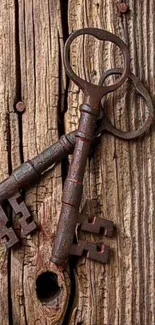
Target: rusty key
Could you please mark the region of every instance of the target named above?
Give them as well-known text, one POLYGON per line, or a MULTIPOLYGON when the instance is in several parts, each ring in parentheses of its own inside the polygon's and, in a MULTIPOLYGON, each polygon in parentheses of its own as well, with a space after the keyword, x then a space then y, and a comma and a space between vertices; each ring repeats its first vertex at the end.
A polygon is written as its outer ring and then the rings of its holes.
POLYGON ((7 225, 8 223, 8 219, 1 205, 0 206, 0 239, 4 239, 4 238, 6 239, 6 243, 5 244, 7 248, 10 248, 15 245, 19 241, 13 229, 11 228, 13 227, 8 227, 7 225))
POLYGON ((103 244, 97 244, 92 242, 86 243, 80 242, 82 243, 74 244, 73 244, 69 252, 70 255, 83 256, 86 252, 86 257, 89 259, 100 262, 101 263, 106 264, 109 262, 110 254, 110 248, 107 246, 103 244))
POLYGON ((77 220, 79 207, 81 200, 83 188, 83 180, 87 158, 94 136, 96 121, 99 113, 100 101, 102 97, 108 93, 113 91, 120 87, 127 78, 129 70, 129 55, 127 47, 122 40, 113 34, 103 30, 95 28, 86 28, 74 32, 68 39, 65 45, 65 65, 68 76, 81 88, 84 93, 84 102, 80 108, 81 113, 78 130, 76 134, 76 142, 72 160, 64 187, 62 202, 62 207, 57 231, 53 247, 51 260, 56 264, 63 265, 66 263, 73 241, 74 232, 77 220), (71 44, 76 37, 84 34, 88 34, 96 37, 97 39, 112 42, 119 46, 123 54, 124 62, 124 70, 119 80, 115 84, 105 87, 94 85, 82 79, 75 74, 69 63, 69 50, 71 44))
MULTIPOLYGON (((21 166, 14 170, 10 176, 0 183, 0 203, 5 200, 10 198, 21 189, 29 188, 35 184, 40 180, 41 176, 47 169, 67 156, 67 155, 72 153, 74 149, 77 129, 76 130, 65 135, 61 136, 60 140, 43 151, 31 160, 24 162, 21 166)), ((141 135, 148 130, 152 122, 154 114, 153 105, 151 98, 147 90, 142 83, 139 78, 130 72, 128 76, 133 82, 136 89, 139 95, 143 97, 145 101, 147 106, 146 115, 146 119, 142 126, 140 126, 137 130, 133 131, 127 132, 122 131, 113 126, 106 115, 102 107, 101 107, 103 114, 98 121, 96 126, 95 135, 94 139, 105 131, 106 131, 122 139, 126 140, 133 139, 141 135)), ((100 80, 100 86, 109 75, 116 74, 122 74, 123 69, 108 69, 102 76, 100 80)))
POLYGON ((72 153, 74 147, 75 141, 75 131, 61 137, 59 141, 49 147, 42 152, 31 160, 29 160, 22 164, 21 166, 14 170, 10 177, 9 177, 0 183, 0 203, 5 200, 10 198, 17 192, 21 189, 29 188, 40 180, 41 174, 47 169, 55 163, 59 161, 64 158, 67 154, 72 153))
MULTIPOLYGON (((12 196, 12 197, 8 199, 8 202, 13 209, 16 214, 21 214, 22 216, 19 220, 20 225, 22 229, 22 236, 26 236, 31 233, 36 229, 36 225, 34 221, 32 220, 31 219, 31 215, 27 207, 21 197, 21 195, 18 191, 17 193, 12 196)), ((5 237, 6 241, 5 244, 6 248, 11 248, 15 245, 16 245, 19 240, 15 232, 11 226, 8 226, 8 219, 4 210, 1 204, 0 205, 0 239, 4 239, 5 237)))
MULTIPOLYGON (((19 191, 20 189, 25 188, 25 189, 30 187, 40 180, 42 173, 52 165, 63 159, 68 154, 72 153, 74 148, 76 130, 66 135, 63 135, 58 142, 52 145, 31 160, 28 160, 14 171, 11 176, 4 180, 0 185, 0 203, 7 199, 16 213, 17 211, 17 205, 19 211, 22 215, 22 217, 19 221, 21 224, 23 235, 26 235, 34 230, 36 226, 33 222, 29 223, 30 214, 24 202, 22 202, 19 191), (20 207, 16 204, 19 203, 20 207)), ((145 99, 147 107, 146 119, 143 125, 135 131, 128 132, 124 132, 115 128, 108 119, 105 113, 103 111, 103 119, 101 116, 96 126, 95 137, 99 136, 104 130, 122 139, 132 139, 143 134, 149 127, 152 122, 153 116, 153 106, 150 95, 139 79, 133 74, 129 73, 128 77, 132 80, 138 93, 145 99)), ((0 238, 6 238, 7 240, 6 245, 8 249, 12 247, 19 241, 12 227, 8 227, 8 219, 1 205, 0 206, 0 238)), ((112 74, 122 74, 122 69, 111 69, 101 76, 100 83, 101 85, 107 77, 112 74)), ((93 225, 86 220, 82 223, 82 229, 91 227, 91 231, 93 232, 94 227, 98 226, 100 221, 97 219, 93 225)), ((79 216, 77 221, 79 223, 79 216)))
POLYGON ((13 209, 16 214, 20 214, 19 213, 23 216, 19 219, 19 221, 22 231, 22 235, 25 236, 29 235, 31 233, 36 229, 36 225, 34 221, 32 220, 31 219, 31 215, 28 209, 23 201, 22 202, 21 194, 18 192, 8 200, 13 209))
POLYGON ((19 218, 19 222, 22 230, 22 236, 26 236, 34 231, 37 227, 35 222, 31 219, 31 215, 24 201, 23 201, 19 192, 20 189, 29 187, 36 183, 39 180, 42 173, 44 171, 55 162, 60 160, 70 152, 72 151, 73 147, 73 143, 75 140, 75 136, 73 131, 71 134, 62 136, 60 140, 55 144, 51 146, 36 157, 24 163, 13 172, 11 176, 4 180, 0 185, 0 239, 6 238, 5 244, 7 248, 12 248, 18 241, 16 234, 12 227, 8 226, 8 220, 5 212, 2 207, 1 203, 7 200, 13 209, 16 214, 21 214, 21 218, 19 218))
MULTIPOLYGON (((69 250, 69 255, 73 255, 81 257, 82 256, 86 256, 86 258, 105 264, 109 262, 111 251, 110 247, 109 247, 103 243, 87 242, 78 241, 78 243, 72 245, 70 251, 69 250)), ((110 237, 111 238, 114 236, 115 232, 115 226, 113 222, 107 219, 102 218, 93 216, 89 216, 89 215, 85 213, 81 213, 78 215, 77 222, 79 226, 80 224, 80 229, 77 229, 81 231, 89 232, 93 234, 99 234, 103 231, 104 236, 110 237)))
POLYGON ((104 236, 111 237, 113 237, 115 229, 115 226, 113 222, 107 219, 99 217, 94 216, 90 216, 87 214, 79 213, 77 220, 77 224, 78 222, 81 226, 81 230, 83 231, 90 232, 96 234, 98 234, 102 232, 102 231, 104 232, 104 236))

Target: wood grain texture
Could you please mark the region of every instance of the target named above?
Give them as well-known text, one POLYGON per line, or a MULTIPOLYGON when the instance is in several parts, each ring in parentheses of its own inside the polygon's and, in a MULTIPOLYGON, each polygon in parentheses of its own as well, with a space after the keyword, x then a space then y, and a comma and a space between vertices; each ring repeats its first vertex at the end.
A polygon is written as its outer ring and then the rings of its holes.
MULTIPOLYGON (((64 273, 49 261, 52 244, 55 234, 61 206, 62 180, 66 166, 65 162, 48 171, 37 185, 25 193, 26 202, 39 229, 36 233, 21 240, 21 246, 8 254, 2 244, 0 248, 0 325, 51 325, 55 324, 72 325, 155 325, 154 292, 155 270, 154 255, 155 227, 154 219, 155 183, 155 142, 153 125, 150 131, 142 138, 131 142, 119 140, 108 134, 104 134, 96 143, 93 153, 88 161, 84 182, 84 192, 81 206, 81 210, 113 220, 117 228, 117 236, 113 239, 108 239, 101 235, 79 234, 79 240, 103 242, 111 246, 112 252, 110 264, 105 266, 89 260, 84 257, 70 261, 70 268, 64 273), (47 271, 57 275, 59 291, 55 296, 53 286, 48 297, 38 298, 36 279, 47 271)), ((118 11, 118 1, 102 0, 68 0, 68 21, 66 4, 62 1, 21 0, 17 1, 2 0, 0 14, 0 101, 1 105, 0 118, 0 151, 1 155, 0 176, 1 181, 15 168, 28 159, 32 158, 58 139, 61 133, 75 130, 78 124, 79 108, 83 97, 82 93, 74 83, 70 82, 67 89, 63 63, 63 54, 64 39, 67 35, 67 24, 70 32, 83 27, 99 27, 115 33, 125 41, 129 48, 131 59, 131 69, 143 82, 153 98, 155 89, 155 63, 154 59, 155 47, 155 7, 154 0, 133 1, 129 0, 129 12, 122 16, 118 11), (26 103, 26 111, 21 117, 14 112, 14 104, 21 99, 26 103), (67 109, 63 125, 62 109, 67 109)), ((80 38, 72 44, 70 56, 74 71, 91 82, 97 83, 103 71, 109 68, 122 65, 122 55, 112 44, 98 42, 91 37, 80 38)), ((127 82, 123 87, 103 100, 105 110, 114 124, 123 130, 135 129, 145 118, 145 103, 135 93, 131 84, 127 82)), ((13 216, 15 229, 19 232, 18 216, 13 216)))
MULTIPOLYGON (((11 159, 11 144, 13 145, 11 134, 11 128, 15 122, 16 119, 13 108, 16 95, 16 66, 15 57, 16 53, 15 42, 15 12, 14 1, 9 1, 1 1, 0 20, 0 108, 0 133, 1 137, 0 144, 0 155, 1 159, 0 166, 0 180, 3 180, 9 174, 11 167, 12 162, 11 159)), ((9 292, 10 284, 10 254, 6 250, 3 245, 0 245, 0 290, 1 294, 0 303, 0 323, 3 325, 8 325, 10 318, 9 312, 10 306, 10 290, 9 292)), ((17 128, 14 126, 14 133, 18 132, 17 128)), ((15 153, 15 150, 12 154, 12 157, 15 153)), ((17 144, 18 147, 18 141, 17 144)), ((17 157, 18 160, 18 154, 17 157)))
MULTIPOLYGON (((70 317, 70 324, 135 325, 154 324, 155 311, 154 306, 154 195, 154 181, 155 177, 154 168, 154 125, 151 131, 142 138, 131 142, 121 141, 108 134, 102 136, 101 141, 95 146, 95 155, 89 161, 85 177, 83 201, 81 208, 85 205, 87 199, 92 201, 93 206, 90 210, 98 216, 103 216, 114 221, 117 227, 117 239, 107 241, 103 236, 80 236, 80 240, 93 240, 107 243, 114 251, 109 265, 105 266, 83 259, 79 260, 76 267, 77 287, 76 286, 77 300, 70 317)), ((154 23, 154 3, 149 1, 129 1, 129 12, 122 17, 119 13, 117 7, 118 1, 79 1, 69 0, 69 32, 84 27, 99 27, 115 33, 128 44, 131 57, 131 70, 139 76, 153 96, 155 88, 154 77, 154 48, 155 44, 154 23)), ((116 66, 121 66, 122 60, 117 50, 107 44, 101 45, 96 41, 82 38, 74 42, 71 53, 71 61, 75 72, 80 74, 88 80, 97 83, 103 70, 116 66)), ((145 110, 144 102, 138 98, 131 86, 125 85, 113 95, 111 94, 105 104, 105 108, 109 116, 116 126, 125 130, 134 128, 143 121, 145 110)), ((76 128, 79 114, 79 106, 82 101, 82 94, 77 87, 71 82, 69 87, 68 110, 65 119, 67 132, 76 128)))
MULTIPOLYGON (((62 35, 60 9, 59 1, 43 1, 33 1, 19 1, 18 17, 19 19, 19 52, 21 79, 21 95, 26 105, 26 110, 22 119, 22 132, 21 137, 23 152, 22 152, 24 160, 30 159, 35 155, 40 152, 51 144, 57 141, 58 137, 59 96, 63 96, 60 91, 60 84, 62 89, 64 80, 60 80, 59 66, 61 66, 61 43, 62 35)), ((24 244, 19 250, 12 253, 12 280, 13 324, 33 324, 37 325, 61 323, 67 304, 69 292, 69 279, 68 275, 61 272, 49 261, 51 254, 51 249, 61 205, 62 182, 61 177, 61 165, 58 165, 53 171, 49 171, 39 184, 26 193, 26 202, 30 209, 40 229, 35 235, 24 240, 24 244), (47 272, 52 272, 57 275, 60 289, 60 293, 54 302, 52 298, 42 302, 37 296, 37 288, 36 281, 40 274, 47 272), (16 281, 17 275, 18 271, 18 282, 16 281)))
MULTIPOLYGON (((1 155, 5 159, 1 163, 1 174, 2 180, 8 173, 8 155, 11 155, 11 166, 13 170, 25 160, 30 159, 47 147, 58 140, 58 117, 61 109, 60 105, 62 101, 65 84, 64 71, 62 64, 63 39, 62 37, 60 4, 53 1, 48 2, 36 1, 18 1, 15 6, 10 0, 8 5, 5 1, 1 19, 3 27, 1 36, 2 44, 1 58, 3 63, 1 67, 2 74, 1 89, 1 101, 3 108, 1 112, 1 134, 6 135, 1 143, 1 155), (26 110, 23 116, 17 116, 13 109, 16 94, 16 100, 23 100, 26 105, 26 110), (59 95, 62 100, 59 102, 59 95)), ((7 269, 8 256, 3 247, 1 254, 1 270, 0 281, 3 294, 1 301, 1 324, 33 324, 37 325, 61 323, 66 309, 69 295, 69 277, 67 271, 62 274, 49 260, 51 253, 52 242, 60 210, 62 188, 61 171, 61 165, 57 165, 53 171, 49 171, 40 183, 26 194, 26 202, 40 230, 31 237, 22 238, 20 247, 9 254, 9 265, 7 269), (45 271, 52 272, 57 276, 60 292, 53 302, 53 296, 41 302, 37 295, 36 279, 45 271), (7 304, 9 298, 9 307, 7 304)), ((17 219, 14 223, 17 231, 19 227, 17 219)))

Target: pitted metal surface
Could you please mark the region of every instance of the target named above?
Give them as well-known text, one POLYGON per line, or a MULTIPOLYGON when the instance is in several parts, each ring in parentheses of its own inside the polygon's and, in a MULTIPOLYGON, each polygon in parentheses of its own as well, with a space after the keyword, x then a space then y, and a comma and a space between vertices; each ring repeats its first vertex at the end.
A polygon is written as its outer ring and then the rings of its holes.
POLYGON ((65 44, 65 52, 64 59, 66 71, 68 75, 82 90, 84 94, 84 101, 80 108, 81 114, 78 129, 76 135, 76 141, 72 159, 64 186, 62 201, 62 207, 56 235, 53 247, 51 260, 57 264, 62 265, 67 260, 73 241, 74 234, 73 225, 76 226, 82 194, 83 180, 87 159, 93 139, 94 139, 96 121, 100 111, 100 102, 102 97, 120 87, 127 78, 129 70, 129 53, 127 47, 123 41, 115 35, 106 31, 96 28, 85 28, 72 33, 65 44), (108 86, 94 85, 76 75, 72 69, 69 62, 69 55, 70 45, 77 36, 88 34, 94 36, 100 40, 113 42, 115 44, 120 48, 123 54, 124 64, 124 69, 119 80, 115 84, 108 86), (72 211, 74 208, 74 214, 72 211))
MULTIPOLYGON (((90 220, 84 215, 79 213, 79 207, 81 200, 83 188, 83 179, 87 158, 90 151, 91 145, 95 138, 105 131, 110 133, 117 137, 128 140, 133 139, 143 134, 147 131, 151 124, 154 116, 152 100, 147 90, 139 79, 129 71, 129 59, 127 47, 119 38, 112 34, 102 30, 86 28, 78 31, 71 35, 66 43, 65 50, 65 58, 66 70, 70 77, 84 92, 84 104, 82 104, 80 109, 81 113, 78 130, 62 136, 58 142, 52 145, 31 160, 29 160, 16 169, 9 178, 0 183, 0 203, 7 199, 15 212, 16 213, 21 213, 22 217, 18 219, 24 236, 28 235, 36 229, 36 224, 31 220, 31 216, 25 204, 21 199, 19 189, 30 187, 40 180, 41 175, 50 167, 74 151, 73 158, 65 184, 62 200, 62 206, 58 229, 54 245, 53 254, 51 260, 58 264, 64 264, 68 256, 73 249, 72 243, 75 229, 77 222, 81 224, 81 230, 99 234, 101 230, 104 230, 104 235, 111 237, 114 231, 114 224, 110 220, 94 217, 90 220), (73 40, 78 36, 88 34, 95 36, 99 39, 112 41, 120 47, 123 52, 125 69, 111 69, 103 73, 98 86, 83 80, 75 74, 69 64, 69 48, 73 40), (145 114, 146 118, 142 126, 131 132, 124 132, 114 127, 109 120, 100 104, 101 97, 116 89, 125 81, 127 77, 132 80, 137 91, 146 101, 147 109, 145 114), (121 77, 118 82, 111 86, 106 87, 102 85, 108 76, 119 73, 121 77), (101 108, 102 113, 98 119, 101 108)), ((0 206, 0 238, 6 238, 6 246, 9 248, 15 245, 18 241, 17 235, 12 228, 8 226, 8 219, 1 205, 0 206)), ((82 243, 82 244, 75 249, 74 255, 83 254, 82 252, 87 250, 82 243)), ((89 246, 89 248, 93 247, 93 254, 96 254, 94 246, 89 246)))

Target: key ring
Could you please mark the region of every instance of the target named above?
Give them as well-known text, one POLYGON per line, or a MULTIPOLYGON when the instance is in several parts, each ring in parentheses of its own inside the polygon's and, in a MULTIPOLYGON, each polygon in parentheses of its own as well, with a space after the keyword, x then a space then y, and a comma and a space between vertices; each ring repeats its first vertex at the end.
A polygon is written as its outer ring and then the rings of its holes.
POLYGON ((104 95, 113 91, 117 89, 124 83, 127 78, 129 70, 129 67, 130 61, 128 49, 124 42, 118 37, 115 35, 107 31, 101 29, 95 28, 85 28, 76 31, 71 34, 67 40, 65 45, 64 52, 64 62, 67 74, 75 84, 79 86, 79 87, 84 93, 84 104, 86 104, 94 108, 98 106, 99 102, 104 95), (95 37, 100 40, 112 42, 120 48, 123 54, 124 64, 124 69, 122 74, 120 78, 117 82, 112 85, 108 86, 95 85, 79 77, 73 70, 70 64, 69 59, 69 52, 71 44, 74 40, 76 38, 81 35, 85 35, 86 34, 91 35, 95 37))
MULTIPOLYGON (((118 129, 112 124, 108 118, 104 112, 103 115, 104 113, 103 119, 101 125, 97 131, 97 134, 100 135, 103 130, 103 129, 122 139, 133 139, 140 136, 149 129, 150 126, 153 120, 154 114, 153 104, 150 96, 147 90, 137 76, 130 72, 127 76, 133 81, 136 91, 143 97, 145 101, 147 106, 147 110, 146 119, 142 126, 138 129, 134 131, 129 132, 125 132, 118 129)), ((115 69, 110 69, 105 72, 101 77, 99 83, 101 85, 103 84, 107 77, 113 74, 122 74, 123 70, 119 68, 113 68, 115 69)))

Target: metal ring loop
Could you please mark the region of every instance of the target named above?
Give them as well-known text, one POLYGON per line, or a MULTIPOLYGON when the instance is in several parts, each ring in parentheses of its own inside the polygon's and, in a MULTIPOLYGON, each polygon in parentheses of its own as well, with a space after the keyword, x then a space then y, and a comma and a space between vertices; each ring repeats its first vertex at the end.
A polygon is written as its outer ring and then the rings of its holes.
POLYGON ((64 52, 64 62, 67 74, 83 91, 90 95, 92 94, 92 89, 95 90, 98 95, 100 99, 107 93, 111 92, 117 89, 122 85, 127 78, 129 70, 129 67, 130 61, 128 49, 126 45, 120 38, 113 34, 107 31, 101 29, 95 28, 85 28, 76 31, 70 35, 66 42, 64 52), (70 65, 69 58, 69 54, 70 46, 74 39, 81 35, 85 35, 86 34, 91 35, 97 38, 97 39, 105 41, 109 41, 117 45, 121 50, 123 54, 124 62, 124 69, 121 78, 114 84, 106 87, 102 87, 98 85, 94 85, 76 75, 70 65))
MULTIPOLYGON (((132 80, 137 91, 144 99, 146 102, 147 107, 148 107, 146 115, 146 119, 142 126, 137 130, 129 132, 125 132, 115 128, 107 117, 105 113, 104 112, 103 123, 97 132, 98 136, 103 130, 106 130, 111 133, 120 138, 125 139, 133 139, 140 136, 149 129, 150 126, 153 120, 154 114, 153 104, 150 96, 147 90, 137 76, 130 72, 127 76, 132 80)), ((101 76, 99 84, 102 85, 104 81, 105 81, 107 77, 113 74, 122 74, 123 70, 121 69, 109 69, 101 76)))

